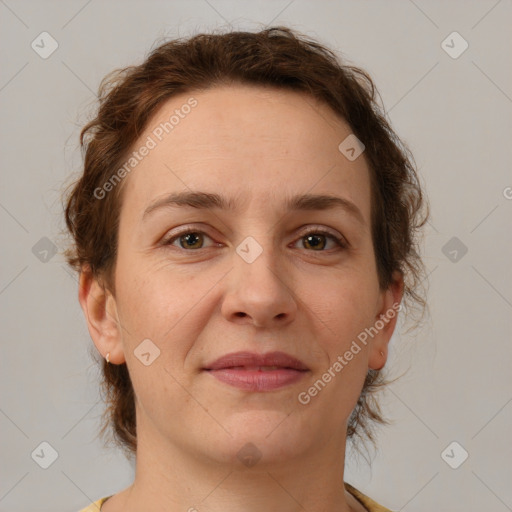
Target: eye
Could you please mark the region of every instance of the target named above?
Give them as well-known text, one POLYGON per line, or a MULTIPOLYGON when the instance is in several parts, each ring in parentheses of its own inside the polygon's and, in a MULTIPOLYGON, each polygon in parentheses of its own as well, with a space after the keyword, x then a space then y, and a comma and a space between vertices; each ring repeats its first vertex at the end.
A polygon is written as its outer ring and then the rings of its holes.
MULTIPOLYGON (((302 241, 306 249, 308 248, 314 252, 326 252, 329 240, 334 245, 334 249, 344 249, 348 247, 346 240, 331 233, 317 228, 304 232, 300 238, 295 243, 302 241)), ((173 235, 162 242, 163 246, 174 246, 179 249, 188 250, 197 250, 205 248, 204 243, 204 238, 212 240, 204 231, 190 229, 173 235)))
POLYGON ((310 230, 302 234, 301 238, 296 242, 303 241, 306 248, 310 247, 315 252, 325 252, 324 250, 327 245, 327 241, 329 240, 334 243, 335 248, 342 249, 347 248, 347 243, 345 239, 324 230, 314 229, 310 229, 310 230))
POLYGON ((178 248, 186 250, 195 250, 204 248, 204 239, 205 237, 211 240, 211 238, 202 231, 196 230, 188 230, 174 235, 166 240, 162 241, 162 245, 175 245, 174 241, 179 243, 178 248))

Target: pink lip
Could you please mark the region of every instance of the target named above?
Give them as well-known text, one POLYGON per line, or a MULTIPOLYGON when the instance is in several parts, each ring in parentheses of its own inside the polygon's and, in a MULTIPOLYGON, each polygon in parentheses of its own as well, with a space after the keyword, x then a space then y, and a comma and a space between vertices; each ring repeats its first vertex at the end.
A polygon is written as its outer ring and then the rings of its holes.
POLYGON ((265 354, 259 354, 247 352, 237 352, 222 357, 207 365, 204 369, 217 379, 225 383, 244 390, 255 391, 270 391, 293 383, 301 379, 309 369, 299 360, 282 352, 273 352, 265 354), (278 367, 274 369, 262 369, 262 367, 278 367))

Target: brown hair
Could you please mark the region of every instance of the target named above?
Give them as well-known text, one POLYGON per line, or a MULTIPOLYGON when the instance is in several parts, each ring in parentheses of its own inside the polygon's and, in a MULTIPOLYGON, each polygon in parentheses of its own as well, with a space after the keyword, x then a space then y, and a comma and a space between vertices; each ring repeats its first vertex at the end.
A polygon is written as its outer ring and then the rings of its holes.
MULTIPOLYGON (((178 94, 231 83, 250 84, 304 92, 327 105, 350 125, 352 131, 365 145, 365 155, 370 169, 372 202, 371 207, 372 233, 379 280, 382 290, 390 285, 394 270, 402 272, 404 279, 404 301, 415 309, 424 310, 425 302, 419 291, 424 270, 418 249, 418 234, 428 217, 428 208, 423 197, 412 155, 393 131, 376 99, 378 94, 372 80, 365 71, 342 62, 333 52, 319 43, 285 27, 272 27, 256 33, 242 32, 196 35, 190 38, 169 41, 155 48, 141 65, 115 70, 104 78, 99 88, 99 104, 96 117, 82 128, 80 139, 84 160, 83 172, 66 197, 65 221, 74 241, 65 253, 69 265, 77 271, 89 271, 115 295, 114 280, 119 219, 122 200, 122 184, 98 200, 94 191, 103 186, 123 164, 127 155, 153 115, 170 98, 178 94)), ((116 442, 130 453, 135 453, 137 444, 134 392, 126 364, 108 365, 103 360, 103 387, 108 408, 105 412, 102 433, 111 424, 116 442)), ((358 401, 348 422, 347 438, 364 435, 374 443, 371 422, 386 423, 373 396, 375 391, 386 384, 381 371, 369 369, 358 401)))

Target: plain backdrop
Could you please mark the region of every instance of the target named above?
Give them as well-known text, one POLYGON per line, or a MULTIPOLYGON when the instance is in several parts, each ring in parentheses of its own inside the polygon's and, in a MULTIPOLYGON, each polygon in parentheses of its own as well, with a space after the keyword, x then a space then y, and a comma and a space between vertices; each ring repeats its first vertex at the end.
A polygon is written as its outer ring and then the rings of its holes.
POLYGON ((512 418, 511 351, 512 274, 510 268, 512 248, 512 200, 511 149, 512 77, 510 53, 511 1, 467 1, 425 0, 361 1, 238 1, 230 0, 146 1, 0 1, 1 75, 0 81, 1 159, 0 220, 3 234, 0 281, 1 325, 1 376, 0 421, 1 435, 0 512, 75 512, 97 498, 118 492, 133 480, 133 467, 118 450, 103 447, 97 435, 102 407, 98 386, 98 369, 91 350, 92 343, 77 298, 77 280, 64 263, 59 233, 63 226, 60 197, 64 183, 81 168, 78 132, 91 115, 100 79, 113 68, 140 63, 158 40, 219 28, 257 30, 268 24, 285 24, 323 42, 353 63, 366 69, 375 80, 393 127, 413 151, 430 201, 432 214, 423 246, 428 273, 430 314, 416 332, 394 336, 388 366, 394 375, 408 368, 407 374, 381 395, 382 410, 394 425, 378 429, 378 450, 371 452, 371 466, 351 449, 347 454, 345 480, 393 510, 411 512, 512 511, 510 422, 512 418), (41 450, 55 461, 46 469, 41 468, 41 450))

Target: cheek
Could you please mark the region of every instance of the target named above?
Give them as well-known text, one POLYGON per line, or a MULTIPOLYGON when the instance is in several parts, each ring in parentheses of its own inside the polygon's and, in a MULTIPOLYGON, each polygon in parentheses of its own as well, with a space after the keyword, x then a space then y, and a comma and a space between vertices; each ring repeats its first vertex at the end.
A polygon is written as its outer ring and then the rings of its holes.
POLYGON ((316 340, 327 360, 321 367, 316 378, 328 383, 321 393, 322 397, 318 402, 318 407, 326 403, 337 404, 337 410, 332 412, 335 424, 345 418, 355 406, 361 391, 368 369, 368 345, 359 341, 358 337, 372 324, 374 311, 371 305, 375 304, 376 296, 372 291, 372 287, 369 282, 362 283, 356 279, 352 282, 344 280, 336 283, 331 282, 330 288, 311 300, 319 321, 318 326, 321 332, 316 340))
POLYGON ((163 273, 159 274, 146 269, 125 280, 118 290, 118 313, 123 325, 121 331, 124 354, 135 392, 140 398, 139 405, 148 410, 155 404, 172 403, 174 411, 179 411, 182 407, 186 407, 188 396, 183 390, 183 384, 187 388, 189 378, 184 363, 201 327, 194 315, 194 304, 199 301, 194 294, 188 293, 186 283, 181 283, 178 277, 170 283, 163 279, 163 273), (182 285, 185 292, 180 292, 182 285))
POLYGON ((116 279, 117 300, 125 319, 138 333, 148 337, 155 336, 159 333, 159 328, 166 324, 168 328, 176 323, 186 305, 188 296, 186 284, 181 282, 180 275, 176 273, 171 282, 168 278, 169 274, 162 266, 162 260, 155 264, 150 261, 144 261, 144 256, 130 255, 124 256, 120 254, 116 279))
POLYGON ((127 267, 120 266, 118 293, 118 313, 123 324, 122 335, 126 358, 133 358, 133 352, 145 338, 152 340, 160 350, 160 362, 167 368, 180 372, 188 353, 212 314, 212 302, 208 293, 212 287, 220 278, 203 273, 198 273, 193 276, 164 267, 168 266, 160 261, 154 264, 129 267, 131 275, 126 272, 127 267))
POLYGON ((352 269, 346 272, 329 275, 325 278, 315 279, 315 286, 310 285, 303 292, 304 299, 308 307, 325 326, 325 337, 333 339, 333 344, 339 344, 357 335, 372 322, 375 314, 375 307, 378 297, 378 285, 376 276, 372 277, 370 272, 365 273, 352 269))

